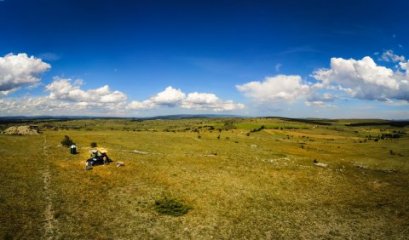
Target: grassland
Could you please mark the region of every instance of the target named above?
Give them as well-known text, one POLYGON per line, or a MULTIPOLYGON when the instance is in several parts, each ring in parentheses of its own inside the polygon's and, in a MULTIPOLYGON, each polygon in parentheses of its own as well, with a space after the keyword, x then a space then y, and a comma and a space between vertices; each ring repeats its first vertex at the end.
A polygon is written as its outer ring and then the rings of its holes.
MULTIPOLYGON (((363 120, 299 121, 271 118, 236 119, 129 120, 119 119, 60 121, 44 121, 38 123, 43 133, 35 136, 20 136, 0 135, 0 237, 7 239, 382 239, 409 239, 409 126, 393 126, 386 124, 366 124, 363 120), (105 148, 115 163, 85 171, 84 162, 89 156, 91 141, 105 148), (157 211, 155 204, 162 199, 171 199, 184 204, 187 213, 180 216, 167 215, 157 211), (66 134, 78 144, 80 154, 72 155, 59 143, 66 134), (325 167, 314 166, 313 160, 329 165, 325 167), (114 165, 120 160, 126 165, 118 168, 114 165)), ((11 123, 0 125, 4 130, 11 123)))

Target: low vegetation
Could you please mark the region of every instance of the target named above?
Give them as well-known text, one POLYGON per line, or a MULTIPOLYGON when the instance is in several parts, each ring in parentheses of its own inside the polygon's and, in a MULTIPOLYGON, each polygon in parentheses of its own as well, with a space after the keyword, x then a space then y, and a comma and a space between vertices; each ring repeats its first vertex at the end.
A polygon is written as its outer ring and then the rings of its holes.
POLYGON ((407 239, 409 224, 409 145, 408 126, 354 124, 377 121, 373 120, 301 120, 272 118, 196 119, 161 120, 97 119, 4 123, 0 128, 5 129, 11 126, 34 124, 40 129, 41 135, 0 135, 0 239, 219 239, 407 239), (91 143, 106 149, 114 164, 98 166, 89 171, 84 171, 84 161, 89 158, 91 143), (68 146, 75 141, 79 154, 72 155, 64 146, 68 146), (119 162, 124 164, 117 168, 119 162))
POLYGON ((61 142, 61 145, 65 147, 69 147, 74 144, 75 144, 73 140, 69 138, 71 137, 68 136, 66 134, 61 142))

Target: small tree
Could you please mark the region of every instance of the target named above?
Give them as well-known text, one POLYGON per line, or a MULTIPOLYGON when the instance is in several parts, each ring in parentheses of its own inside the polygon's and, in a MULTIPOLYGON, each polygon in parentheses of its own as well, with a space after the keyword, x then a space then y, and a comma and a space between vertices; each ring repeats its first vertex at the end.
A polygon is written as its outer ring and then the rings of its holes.
POLYGON ((95 142, 93 142, 89 145, 93 148, 97 147, 97 143, 95 142))
POLYGON ((65 135, 63 140, 61 142, 62 145, 66 147, 70 147, 71 145, 75 144, 69 136, 65 135))

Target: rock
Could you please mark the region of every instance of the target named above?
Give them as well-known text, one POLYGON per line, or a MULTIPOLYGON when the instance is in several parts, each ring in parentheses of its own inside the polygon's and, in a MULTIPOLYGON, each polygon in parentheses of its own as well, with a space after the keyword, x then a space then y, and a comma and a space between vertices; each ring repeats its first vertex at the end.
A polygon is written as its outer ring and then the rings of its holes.
POLYGON ((125 166, 124 162, 117 162, 116 165, 117 167, 121 167, 125 166))
POLYGON ((321 163, 318 162, 313 164, 316 166, 325 168, 329 166, 327 165, 329 164, 321 163))
POLYGON ((147 152, 136 150, 131 151, 136 154, 140 154, 145 155, 149 153, 147 152))
POLYGON ((369 169, 369 167, 361 164, 354 164, 355 167, 362 169, 369 169))
POLYGON ((397 173, 398 171, 394 169, 383 169, 382 171, 385 173, 397 173))
POLYGON ((38 135, 39 133, 39 131, 38 126, 31 125, 27 125, 25 126, 13 126, 8 128, 3 132, 4 134, 13 135, 38 135))

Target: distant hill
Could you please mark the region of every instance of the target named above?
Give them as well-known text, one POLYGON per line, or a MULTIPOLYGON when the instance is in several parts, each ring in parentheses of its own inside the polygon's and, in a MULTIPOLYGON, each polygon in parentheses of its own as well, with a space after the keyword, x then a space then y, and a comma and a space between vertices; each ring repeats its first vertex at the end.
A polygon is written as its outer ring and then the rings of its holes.
POLYGON ((168 115, 148 117, 112 117, 90 116, 10 116, 0 117, 0 123, 15 122, 19 122, 44 121, 66 121, 70 120, 91 119, 119 119, 142 120, 158 120, 162 119, 167 120, 187 119, 208 118, 238 118, 243 116, 232 115, 220 114, 180 114, 178 115, 168 115))
MULTIPOLYGON (((10 116, 0 117, 0 123, 16 123, 35 122, 58 121, 64 121, 86 119, 121 119, 138 121, 149 120, 169 120, 188 119, 211 118, 252 118, 248 116, 231 115, 225 114, 177 114, 175 115, 163 115, 148 117, 112 117, 90 116, 10 116)), ((409 125, 409 120, 394 120, 372 119, 332 119, 310 118, 291 118, 276 116, 260 116, 255 118, 273 118, 280 119, 286 121, 300 122, 309 124, 324 125, 332 125, 333 122, 341 120, 348 121, 350 122, 344 125, 351 127, 366 126, 372 126, 387 125, 400 127, 404 127, 409 125)))
POLYGON ((140 118, 136 118, 138 119, 149 120, 168 119, 185 119, 204 118, 238 118, 243 116, 232 115, 214 114, 180 114, 178 115, 171 115, 159 116, 140 118))

